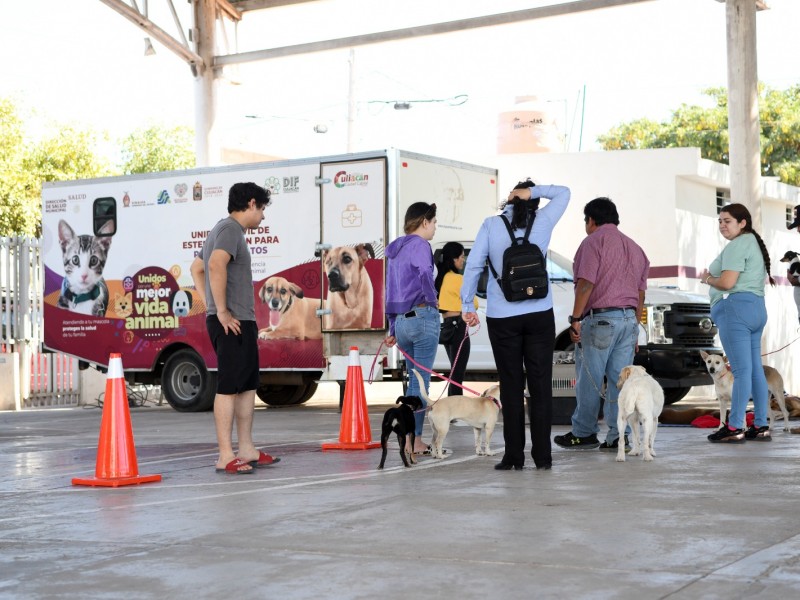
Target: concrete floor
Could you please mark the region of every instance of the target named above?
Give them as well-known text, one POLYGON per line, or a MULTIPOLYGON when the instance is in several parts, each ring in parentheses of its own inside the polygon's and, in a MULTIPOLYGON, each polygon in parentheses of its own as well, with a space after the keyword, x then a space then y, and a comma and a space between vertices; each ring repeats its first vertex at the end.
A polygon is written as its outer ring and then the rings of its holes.
MULTIPOLYGON (((643 599, 790 598, 800 593, 800 469, 800 435, 785 434, 779 424, 772 443, 710 444, 704 439, 710 430, 661 426, 656 442, 658 456, 652 464, 633 458, 618 464, 611 453, 554 449, 553 471, 496 472, 491 468, 500 457, 475 457, 470 427, 452 427, 445 445, 454 452, 446 460, 424 459, 414 468, 402 469, 395 445, 391 448, 385 471, 376 470, 381 451, 321 452, 321 443, 338 439, 339 419, 334 390, 298 407, 269 409, 258 403, 254 433, 261 447, 283 459, 281 463, 250 476, 216 475, 212 414, 180 414, 165 406, 131 409, 140 474, 162 473, 163 482, 114 489, 71 486, 71 477, 94 474, 101 409, 49 409, 0 414, 0 598, 238 598, 242 599, 575 598, 643 599)), ((372 438, 378 441, 381 415, 397 394, 393 387, 367 386, 372 438)), ((493 446, 502 450, 502 429, 498 426, 493 446)), ((554 426, 553 434, 567 432, 567 426, 554 426)))

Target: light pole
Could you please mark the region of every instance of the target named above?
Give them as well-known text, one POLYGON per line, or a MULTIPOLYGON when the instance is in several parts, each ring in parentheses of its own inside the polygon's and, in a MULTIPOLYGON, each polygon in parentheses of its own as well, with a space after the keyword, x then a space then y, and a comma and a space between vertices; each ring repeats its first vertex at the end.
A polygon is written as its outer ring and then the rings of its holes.
POLYGON ((567 118, 568 120, 568 102, 566 98, 560 99, 549 99, 545 101, 548 103, 552 103, 563 102, 564 106, 563 136, 563 148, 564 152, 568 151, 567 118))

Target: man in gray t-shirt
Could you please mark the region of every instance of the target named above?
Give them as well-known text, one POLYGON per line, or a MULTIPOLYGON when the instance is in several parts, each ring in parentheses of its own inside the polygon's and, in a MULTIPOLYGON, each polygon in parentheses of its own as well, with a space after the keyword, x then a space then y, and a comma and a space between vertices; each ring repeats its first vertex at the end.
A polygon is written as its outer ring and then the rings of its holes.
MULTIPOLYGON (((218 222, 209 234, 203 247, 198 256, 203 261, 205 270, 205 287, 210 288, 209 273, 209 259, 215 250, 225 251, 230 258, 227 264, 227 279, 225 293, 227 308, 234 318, 240 320, 255 321, 255 314, 250 252, 245 240, 243 227, 232 215, 218 222), (207 257, 206 249, 210 250, 207 257)), ((217 306, 212 295, 207 295, 207 315, 214 315, 218 313, 217 306)))
POLYGON ((264 220, 264 210, 269 203, 270 192, 253 183, 237 183, 232 186, 229 193, 228 208, 229 216, 216 224, 209 234, 200 252, 191 265, 191 274, 197 291, 207 308, 207 329, 217 357, 217 391, 214 403, 214 414, 219 453, 215 471, 230 474, 251 474, 255 468, 273 464, 279 460, 255 448, 252 439, 252 429, 256 389, 259 384, 258 346, 250 252, 244 236, 245 229, 257 227, 264 220), (234 420, 237 426, 238 454, 233 451, 232 434, 234 420))

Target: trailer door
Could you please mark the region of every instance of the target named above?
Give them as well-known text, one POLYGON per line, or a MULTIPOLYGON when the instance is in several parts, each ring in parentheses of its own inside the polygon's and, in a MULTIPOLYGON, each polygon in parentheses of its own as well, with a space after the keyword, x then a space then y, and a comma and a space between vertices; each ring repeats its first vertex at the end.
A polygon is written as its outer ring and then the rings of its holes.
POLYGON ((384 156, 361 160, 324 163, 320 164, 322 268, 322 280, 324 304, 323 331, 359 331, 385 328, 384 305, 384 254, 386 238, 387 160, 384 156))

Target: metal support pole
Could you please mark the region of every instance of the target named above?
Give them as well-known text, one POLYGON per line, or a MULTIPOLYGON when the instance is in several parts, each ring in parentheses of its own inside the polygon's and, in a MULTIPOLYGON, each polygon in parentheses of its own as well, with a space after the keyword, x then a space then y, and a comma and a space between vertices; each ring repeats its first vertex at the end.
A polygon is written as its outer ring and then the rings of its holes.
POLYGON ((195 0, 194 6, 195 14, 195 35, 196 53, 203 58, 203 65, 193 71, 195 78, 195 140, 196 162, 198 167, 204 167, 219 164, 220 158, 219 144, 215 134, 215 86, 213 65, 215 48, 215 29, 216 7, 215 0, 195 0))

